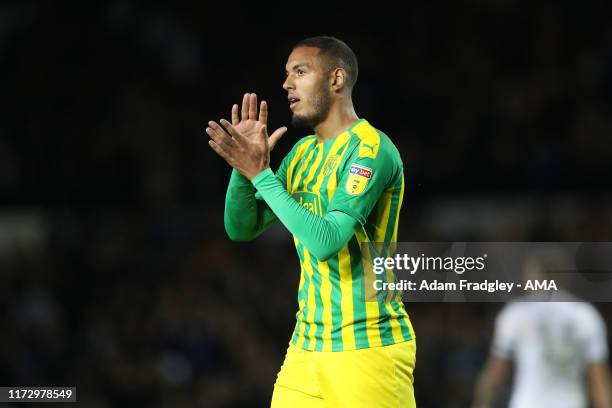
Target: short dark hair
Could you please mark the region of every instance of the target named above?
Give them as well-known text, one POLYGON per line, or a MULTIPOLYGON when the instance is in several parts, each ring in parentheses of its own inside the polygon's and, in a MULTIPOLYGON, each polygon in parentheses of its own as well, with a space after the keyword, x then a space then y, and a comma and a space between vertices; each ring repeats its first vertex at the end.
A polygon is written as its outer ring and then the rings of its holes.
POLYGON ((358 74, 358 63, 356 55, 350 47, 344 42, 337 38, 329 36, 318 36, 305 39, 295 44, 293 48, 304 47, 311 47, 318 48, 322 54, 326 57, 331 69, 340 68, 345 69, 347 76, 348 90, 352 89, 357 80, 358 74))

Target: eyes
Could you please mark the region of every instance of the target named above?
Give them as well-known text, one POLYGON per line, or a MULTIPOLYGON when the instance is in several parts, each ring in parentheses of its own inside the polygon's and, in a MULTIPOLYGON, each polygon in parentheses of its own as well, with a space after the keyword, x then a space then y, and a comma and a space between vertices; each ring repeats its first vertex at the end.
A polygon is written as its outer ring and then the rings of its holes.
MULTIPOLYGON (((306 71, 302 69, 299 68, 294 71, 298 77, 301 77, 305 75, 306 73, 306 71)), ((289 76, 289 72, 287 71, 285 71, 285 77, 287 77, 289 76)))

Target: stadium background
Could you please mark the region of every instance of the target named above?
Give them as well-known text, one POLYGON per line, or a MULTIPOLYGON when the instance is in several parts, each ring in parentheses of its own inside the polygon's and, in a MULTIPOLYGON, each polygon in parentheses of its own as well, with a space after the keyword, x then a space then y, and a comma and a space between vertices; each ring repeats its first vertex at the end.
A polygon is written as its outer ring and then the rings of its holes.
MULTIPOLYGON (((612 240, 611 160, 612 156, 612 29, 609 2, 534 2, 511 0, 472 0, 464 3, 356 6, 349 4, 286 4, 273 10, 257 3, 247 8, 226 4, 144 5, 133 2, 95 2, 68 6, 45 2, 16 2, 0 4, 0 104, 0 299, 3 327, 0 337, 0 385, 77 385, 81 407, 150 406, 265 407, 294 322, 299 265, 290 238, 281 226, 252 243, 238 245, 227 240, 222 223, 224 193, 230 170, 206 145, 205 122, 229 116, 229 108, 246 91, 256 92, 270 101, 270 128, 291 122, 282 82, 285 62, 292 43, 310 35, 329 34, 343 38, 359 56, 360 75, 354 98, 357 112, 390 135, 404 156, 407 185, 400 225, 400 241, 496 240, 543 241, 612 240)), ((487 354, 494 315, 500 304, 408 304, 419 341, 415 391, 420 407, 466 407, 471 399, 473 383, 487 354)), ((272 156, 275 166, 305 130, 291 129, 272 156)), ((610 326, 611 304, 598 305, 610 326)))

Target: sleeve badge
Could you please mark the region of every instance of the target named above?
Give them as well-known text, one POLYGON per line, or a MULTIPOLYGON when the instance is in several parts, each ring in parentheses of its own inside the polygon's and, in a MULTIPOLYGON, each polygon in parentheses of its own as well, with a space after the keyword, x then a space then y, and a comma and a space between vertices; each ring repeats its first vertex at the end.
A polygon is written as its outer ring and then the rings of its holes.
POLYGON ((356 196, 364 192, 368 183, 372 177, 373 171, 371 168, 354 163, 352 163, 350 167, 349 173, 345 187, 346 191, 349 195, 356 196))

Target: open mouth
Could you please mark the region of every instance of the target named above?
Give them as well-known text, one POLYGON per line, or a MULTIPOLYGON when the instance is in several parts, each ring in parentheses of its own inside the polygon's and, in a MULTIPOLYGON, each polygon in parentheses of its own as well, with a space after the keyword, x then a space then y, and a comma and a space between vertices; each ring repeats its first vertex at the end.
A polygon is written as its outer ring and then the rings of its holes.
POLYGON ((296 98, 288 98, 289 104, 291 109, 292 108, 300 101, 300 99, 296 98))

